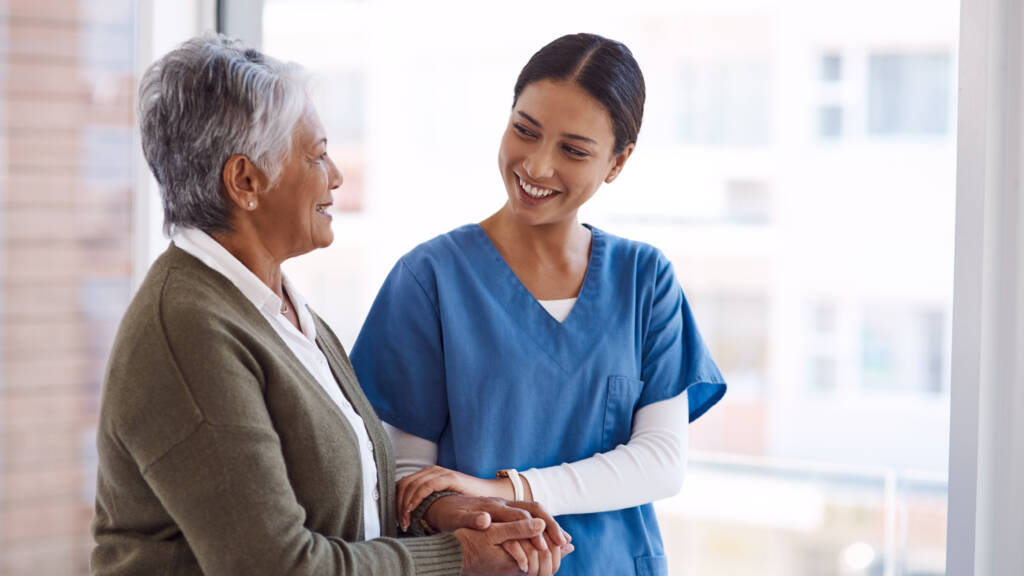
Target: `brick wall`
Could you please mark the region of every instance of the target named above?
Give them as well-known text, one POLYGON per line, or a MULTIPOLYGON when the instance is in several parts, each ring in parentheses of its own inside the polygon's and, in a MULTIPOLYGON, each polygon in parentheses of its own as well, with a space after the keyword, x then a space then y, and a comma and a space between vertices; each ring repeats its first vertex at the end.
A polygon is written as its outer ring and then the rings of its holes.
POLYGON ((132 162, 135 8, 132 0, 0 0, 0 575, 87 575, 96 463, 94 437, 102 373, 116 326, 130 295, 132 162))

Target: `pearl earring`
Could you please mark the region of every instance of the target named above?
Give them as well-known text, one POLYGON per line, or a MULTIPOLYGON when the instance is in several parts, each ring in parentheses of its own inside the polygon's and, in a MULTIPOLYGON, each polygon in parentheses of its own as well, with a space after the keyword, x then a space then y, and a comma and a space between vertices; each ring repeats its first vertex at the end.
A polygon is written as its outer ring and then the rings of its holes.
POLYGON ((251 209, 254 208, 254 204, 255 205, 253 201, 249 201, 248 203, 248 207, 251 209))

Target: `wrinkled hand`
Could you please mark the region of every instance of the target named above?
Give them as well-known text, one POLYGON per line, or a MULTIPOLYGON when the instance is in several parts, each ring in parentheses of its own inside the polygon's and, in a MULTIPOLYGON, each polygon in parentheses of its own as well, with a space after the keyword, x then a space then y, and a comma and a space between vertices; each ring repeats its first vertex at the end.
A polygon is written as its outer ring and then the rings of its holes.
POLYGON ((544 523, 539 518, 507 523, 495 523, 486 530, 479 530, 460 528, 454 532, 455 537, 461 542, 463 555, 462 574, 468 576, 489 574, 502 575, 519 575, 522 571, 523 564, 512 559, 502 548, 503 543, 536 537, 544 531, 544 523))
POLYGON ((463 551, 462 575, 471 576, 490 574, 499 574, 538 576, 552 576, 559 570, 561 557, 573 551, 573 546, 570 542, 561 547, 547 546, 542 550, 535 549, 531 541, 543 535, 544 523, 538 518, 507 523, 494 523, 486 530, 478 530, 463 528, 457 530, 453 533, 460 541, 463 551))
POLYGON ((506 502, 509 507, 520 509, 531 514, 535 518, 541 518, 545 520, 545 531, 542 538, 538 543, 538 539, 510 541, 503 544, 503 549, 519 563, 521 571, 529 576, 550 576, 557 572, 560 568, 561 559, 574 551, 574 547, 571 543, 571 536, 560 528, 553 518, 538 503, 518 501, 519 502, 506 502), (543 548, 538 548, 539 543, 543 548))
POLYGON ((431 493, 442 491, 453 491, 472 496, 487 497, 503 497, 507 494, 502 490, 508 485, 507 495, 511 497, 511 484, 506 480, 500 479, 488 480, 482 479, 438 466, 428 466, 398 481, 396 485, 396 508, 399 522, 403 529, 408 529, 412 511, 431 493))
POLYGON ((490 530, 497 526, 521 523, 532 518, 543 520, 542 530, 527 538, 513 538, 502 540, 500 545, 507 555, 514 559, 520 570, 532 576, 539 575, 546 576, 557 572, 562 558, 574 550, 570 536, 562 530, 555 520, 539 504, 532 502, 509 502, 496 498, 481 498, 457 495, 442 498, 433 503, 423 517, 429 525, 438 530, 457 532, 461 529, 490 530))

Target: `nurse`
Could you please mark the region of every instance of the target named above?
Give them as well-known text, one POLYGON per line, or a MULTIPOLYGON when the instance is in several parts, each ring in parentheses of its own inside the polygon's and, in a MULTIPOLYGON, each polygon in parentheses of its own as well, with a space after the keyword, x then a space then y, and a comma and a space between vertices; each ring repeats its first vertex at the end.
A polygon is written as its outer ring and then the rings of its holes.
POLYGON ((634 151, 646 92, 642 73, 626 45, 592 34, 573 34, 556 39, 532 56, 515 84, 512 108, 497 159, 507 195, 503 207, 480 223, 466 225, 420 245, 399 260, 381 288, 351 355, 358 379, 393 438, 399 474, 398 518, 406 526, 410 511, 433 492, 446 491, 541 502, 571 536, 576 552, 562 561, 561 574, 668 574, 652 502, 679 492, 686 462, 687 426, 722 398, 727 388, 702 339, 671 264, 658 249, 578 222, 577 211, 602 185, 616 180, 634 151))

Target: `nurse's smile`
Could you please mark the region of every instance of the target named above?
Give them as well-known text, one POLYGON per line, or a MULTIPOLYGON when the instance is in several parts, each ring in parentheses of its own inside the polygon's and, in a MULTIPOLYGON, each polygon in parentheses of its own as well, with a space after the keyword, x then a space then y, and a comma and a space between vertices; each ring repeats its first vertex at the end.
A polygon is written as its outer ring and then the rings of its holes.
POLYGON ((540 205, 560 194, 562 192, 532 184, 516 173, 518 188, 521 198, 527 205, 540 205))

